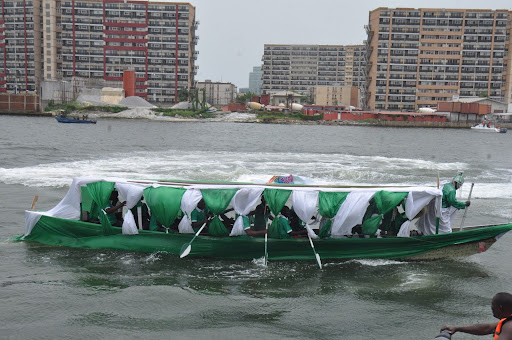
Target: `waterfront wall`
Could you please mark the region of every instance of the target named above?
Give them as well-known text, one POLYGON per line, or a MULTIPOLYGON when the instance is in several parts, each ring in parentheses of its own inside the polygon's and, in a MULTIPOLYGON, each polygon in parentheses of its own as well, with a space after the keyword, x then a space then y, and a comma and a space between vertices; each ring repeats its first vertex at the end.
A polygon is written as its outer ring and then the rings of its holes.
POLYGON ((40 115, 41 110, 39 96, 35 94, 31 93, 20 93, 16 94, 8 93, 2 93, 0 96, 0 114, 21 114, 40 115))

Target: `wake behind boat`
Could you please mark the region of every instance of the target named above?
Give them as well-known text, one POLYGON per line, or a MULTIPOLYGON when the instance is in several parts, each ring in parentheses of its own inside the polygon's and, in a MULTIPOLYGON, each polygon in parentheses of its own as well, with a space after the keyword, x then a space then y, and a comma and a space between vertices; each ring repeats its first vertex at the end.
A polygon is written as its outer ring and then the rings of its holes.
POLYGON ((25 211, 26 232, 17 240, 38 242, 50 245, 94 249, 111 249, 150 252, 160 251, 178 255, 236 259, 253 259, 265 256, 272 260, 311 260, 316 258, 320 266, 320 260, 373 258, 419 260, 431 260, 470 255, 485 251, 501 236, 512 229, 512 224, 469 227, 461 231, 442 233, 435 221, 440 214, 442 191, 433 187, 388 186, 372 187, 323 186, 292 184, 288 176, 284 180, 263 184, 224 182, 158 181, 138 181, 115 178, 75 178, 67 194, 57 206, 46 212, 25 211), (115 226, 107 214, 114 208, 125 205, 122 226, 115 226), (264 221, 264 230, 254 230, 258 213, 264 221), (108 202, 114 193, 127 201, 122 203, 108 202), (148 226, 143 221, 154 220, 154 227, 148 226), (200 222, 201 228, 193 225, 200 222))

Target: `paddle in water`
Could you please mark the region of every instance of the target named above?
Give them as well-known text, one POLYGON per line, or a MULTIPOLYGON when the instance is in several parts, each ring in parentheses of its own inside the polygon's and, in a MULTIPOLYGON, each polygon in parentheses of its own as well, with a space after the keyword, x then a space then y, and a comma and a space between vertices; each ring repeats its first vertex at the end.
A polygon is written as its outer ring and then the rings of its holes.
POLYGON ((268 224, 267 226, 267 233, 266 232, 265 235, 265 247, 264 262, 264 266, 267 266, 268 256, 267 244, 268 236, 268 224))
POLYGON ((199 230, 198 230, 189 243, 183 245, 180 252, 180 258, 186 257, 190 252, 191 250, 191 245, 192 243, 195 239, 201 232, 206 225, 206 223, 204 223, 199 230))
POLYGON ((322 269, 322 265, 321 260, 319 255, 316 251, 314 245, 314 244, 311 237, 308 231, 308 236, 310 243, 311 246, 313 251, 318 265, 320 269, 322 269))

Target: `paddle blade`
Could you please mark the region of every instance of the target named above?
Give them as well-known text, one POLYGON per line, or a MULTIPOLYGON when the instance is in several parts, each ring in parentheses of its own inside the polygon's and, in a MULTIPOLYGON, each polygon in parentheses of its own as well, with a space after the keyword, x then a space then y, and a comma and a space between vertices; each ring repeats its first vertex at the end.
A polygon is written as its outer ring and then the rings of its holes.
POLYGON ((322 265, 321 260, 319 254, 315 253, 316 260, 320 269, 322 269, 322 265))
POLYGON ((268 238, 267 234, 265 234, 265 247, 264 262, 264 266, 267 266, 268 258, 267 242, 268 238))
POLYGON ((180 258, 186 257, 190 253, 191 249, 191 245, 190 243, 186 243, 188 244, 183 245, 180 252, 180 258))

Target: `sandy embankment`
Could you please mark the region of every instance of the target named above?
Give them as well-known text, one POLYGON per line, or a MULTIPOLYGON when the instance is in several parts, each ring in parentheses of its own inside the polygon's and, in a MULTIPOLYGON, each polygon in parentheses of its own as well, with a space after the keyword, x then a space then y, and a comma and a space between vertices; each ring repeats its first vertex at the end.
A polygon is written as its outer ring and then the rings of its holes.
POLYGON ((216 117, 212 118, 185 118, 177 116, 175 117, 165 116, 161 116, 157 113, 153 112, 150 108, 131 108, 131 109, 116 113, 96 113, 97 116, 101 118, 114 118, 137 119, 145 119, 163 121, 177 121, 184 122, 189 121, 228 122, 257 122, 256 114, 231 112, 225 113, 215 113, 216 117))
MULTIPOLYGON (((136 119, 145 119, 163 121, 179 121, 183 122, 188 121, 192 121, 196 122, 201 121, 228 122, 256 122, 256 114, 247 113, 227 112, 218 111, 214 113, 215 117, 213 118, 186 118, 178 116, 173 117, 165 116, 150 110, 157 107, 140 97, 134 96, 122 98, 118 105, 127 107, 130 109, 117 113, 94 112, 94 114, 100 118, 113 118, 136 119)), ((84 96, 79 97, 78 100, 88 104, 95 104, 102 103, 100 97, 91 95, 86 97, 84 96)), ((175 105, 175 107, 185 109, 189 107, 189 103, 184 102, 175 105)))

